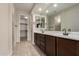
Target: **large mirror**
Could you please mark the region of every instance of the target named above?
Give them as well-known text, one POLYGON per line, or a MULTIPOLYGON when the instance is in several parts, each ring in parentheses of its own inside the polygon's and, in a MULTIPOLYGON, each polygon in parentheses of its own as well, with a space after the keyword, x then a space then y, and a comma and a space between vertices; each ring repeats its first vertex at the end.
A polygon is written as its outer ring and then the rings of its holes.
MULTIPOLYGON (((73 3, 72 5, 70 4, 66 6, 66 2, 65 4, 60 3, 62 4, 56 4, 59 6, 55 7, 56 9, 55 8, 54 12, 48 14, 47 17, 49 21, 48 22, 48 30, 51 31, 63 31, 65 29, 69 31, 75 32, 79 32, 79 4, 75 4, 73 3), (61 7, 60 6, 60 5, 64 5, 61 7), (61 9, 61 11, 59 11, 60 9, 61 9), (70 6, 70 7, 69 8, 69 6, 70 6), (59 8, 59 9, 58 9, 58 8, 59 8)), ((52 6, 51 5, 51 7, 52 7, 52 6)))
POLYGON ((44 29, 45 28, 49 31, 63 31, 65 29, 69 31, 75 32, 79 32, 79 4, 77 3, 50 3, 46 4, 44 3, 40 3, 36 5, 39 6, 39 7, 34 6, 36 7, 34 8, 33 12, 39 14, 39 15, 43 15, 46 17, 39 16, 35 16, 35 24, 34 22, 35 28, 39 28, 37 29, 43 28, 44 29))

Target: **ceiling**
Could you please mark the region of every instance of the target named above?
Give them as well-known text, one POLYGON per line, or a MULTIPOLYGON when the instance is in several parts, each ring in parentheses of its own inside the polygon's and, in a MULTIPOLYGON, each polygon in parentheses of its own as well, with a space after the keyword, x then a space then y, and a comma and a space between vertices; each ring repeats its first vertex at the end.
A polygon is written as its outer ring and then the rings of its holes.
POLYGON ((32 3, 14 3, 15 9, 18 11, 26 11, 28 14, 30 12, 34 4, 32 3))
POLYGON ((57 13, 61 11, 71 7, 79 3, 57 3, 58 6, 56 7, 52 6, 55 4, 53 3, 17 3, 15 4, 14 4, 16 9, 19 10, 20 10, 33 13, 38 14, 45 14, 46 16, 46 14, 50 15, 51 14, 55 14, 55 11, 57 13), (38 11, 39 8, 43 9, 40 11, 38 11), (48 13, 44 12, 47 10, 48 10, 48 13))

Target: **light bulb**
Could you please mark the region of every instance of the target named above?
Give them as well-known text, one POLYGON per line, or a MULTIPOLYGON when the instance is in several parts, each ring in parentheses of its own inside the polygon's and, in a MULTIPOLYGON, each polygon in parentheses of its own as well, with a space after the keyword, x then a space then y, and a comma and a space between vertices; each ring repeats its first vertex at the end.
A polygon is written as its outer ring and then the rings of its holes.
POLYGON ((40 9, 39 7, 38 11, 42 11, 41 7, 40 9))
POLYGON ((57 4, 53 4, 54 7, 57 7, 59 5, 57 4))
POLYGON ((46 14, 47 13, 50 11, 46 10, 46 14))

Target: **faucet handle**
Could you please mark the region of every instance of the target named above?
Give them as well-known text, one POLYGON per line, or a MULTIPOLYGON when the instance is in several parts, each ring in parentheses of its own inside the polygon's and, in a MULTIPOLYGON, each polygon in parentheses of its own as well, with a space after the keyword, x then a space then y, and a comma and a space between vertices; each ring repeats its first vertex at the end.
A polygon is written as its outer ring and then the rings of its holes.
POLYGON ((63 28, 62 31, 65 31, 67 29, 63 28))
POLYGON ((71 32, 71 29, 68 29, 69 32, 71 32))

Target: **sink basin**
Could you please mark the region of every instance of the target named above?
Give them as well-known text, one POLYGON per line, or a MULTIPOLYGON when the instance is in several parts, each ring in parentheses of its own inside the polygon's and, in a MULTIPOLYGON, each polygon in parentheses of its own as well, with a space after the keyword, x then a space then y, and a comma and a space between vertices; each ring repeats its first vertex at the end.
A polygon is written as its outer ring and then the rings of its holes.
POLYGON ((68 33, 64 33, 62 34, 68 36, 70 34, 68 33))

